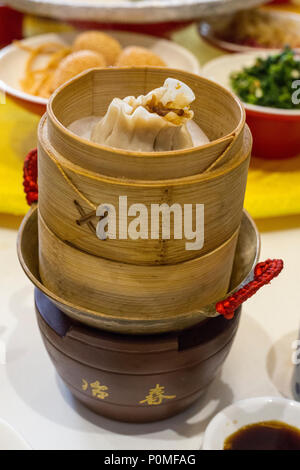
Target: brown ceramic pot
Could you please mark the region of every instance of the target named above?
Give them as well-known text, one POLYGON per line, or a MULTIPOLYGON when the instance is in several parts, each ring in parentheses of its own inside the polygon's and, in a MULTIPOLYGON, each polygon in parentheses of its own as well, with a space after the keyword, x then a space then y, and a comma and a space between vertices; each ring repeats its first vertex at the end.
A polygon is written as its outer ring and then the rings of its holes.
POLYGON ((168 418, 184 410, 202 395, 212 380, 216 377, 230 350, 239 324, 240 310, 236 312, 235 318, 229 321, 219 317, 208 319, 197 326, 178 333, 148 336, 129 336, 109 333, 86 326, 69 318, 63 313, 40 291, 36 289, 35 300, 38 323, 46 349, 58 373, 74 396, 90 409, 99 414, 120 421, 144 423, 168 418))

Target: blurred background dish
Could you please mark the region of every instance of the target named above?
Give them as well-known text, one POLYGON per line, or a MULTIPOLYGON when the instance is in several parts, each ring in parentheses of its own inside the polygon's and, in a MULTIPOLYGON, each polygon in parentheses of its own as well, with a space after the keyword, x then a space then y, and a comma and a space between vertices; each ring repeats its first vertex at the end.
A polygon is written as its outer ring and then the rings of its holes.
MULTIPOLYGON (((239 9, 244 8, 245 0, 164 0, 157 1, 153 0, 74 0, 8 0, 9 5, 20 11, 37 15, 55 18, 63 20, 80 20, 105 22, 124 23, 125 17, 127 23, 153 23, 158 22, 191 20, 210 15, 224 14, 239 9)), ((249 8, 260 5, 267 2, 264 0, 247 0, 247 8, 249 8)))
MULTIPOLYGON (((246 109, 247 121, 253 135, 253 155, 266 159, 283 159, 298 155, 300 152, 300 110, 284 109, 254 105, 244 102, 243 103, 246 109)), ((258 57, 265 58, 273 54, 278 54, 278 50, 258 50, 250 52, 222 56, 207 63, 202 70, 202 74, 206 77, 215 81, 234 92, 231 81, 231 75, 235 72, 241 71, 245 67, 252 67, 258 57)))
POLYGON ((198 24, 198 30, 201 37, 213 46, 218 48, 223 51, 233 53, 246 52, 258 49, 273 48, 281 48, 288 44, 293 48, 298 48, 300 51, 300 15, 292 12, 266 8, 259 8, 259 9, 239 11, 233 14, 226 15, 222 17, 213 18, 203 21, 198 24))
MULTIPOLYGON (((71 32, 58 34, 53 33, 33 37, 8 46, 0 51, 0 86, 11 98, 19 103, 25 108, 38 114, 44 114, 47 102, 47 98, 27 93, 22 88, 21 82, 25 77, 30 53, 26 48, 34 48, 36 51, 39 46, 43 45, 60 43, 67 49, 79 34, 71 32)), ((196 74, 200 72, 200 66, 198 61, 193 54, 181 46, 170 41, 149 36, 132 33, 116 31, 106 32, 117 40, 123 48, 130 46, 138 46, 146 49, 157 56, 170 68, 180 69, 192 72, 196 74)), ((45 67, 45 57, 40 57, 37 67, 45 67)), ((78 73, 82 71, 78 69, 78 73)))

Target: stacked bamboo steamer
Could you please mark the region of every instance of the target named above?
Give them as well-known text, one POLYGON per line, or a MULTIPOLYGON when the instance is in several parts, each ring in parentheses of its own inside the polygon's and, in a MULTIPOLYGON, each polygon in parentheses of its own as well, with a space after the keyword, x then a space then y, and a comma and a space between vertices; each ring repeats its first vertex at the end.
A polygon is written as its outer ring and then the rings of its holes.
POLYGON ((39 125, 39 258, 41 279, 46 286, 58 295, 83 309, 96 310, 119 320, 147 318, 152 321, 163 317, 175 319, 177 315, 186 315, 225 296, 228 289, 242 214, 252 140, 245 122, 245 113, 238 99, 219 85, 201 77, 176 70, 153 68, 111 69, 94 69, 79 76, 59 89, 50 99, 47 112, 39 125), (80 138, 67 129, 72 122, 91 115, 103 116, 113 98, 145 94, 162 85, 169 76, 185 82, 194 92, 196 99, 192 107, 195 114, 194 119, 210 139, 210 143, 203 146, 179 151, 147 153, 130 152, 101 146, 80 138), (116 209, 117 221, 119 217, 118 207, 120 196, 126 196, 128 207, 134 203, 145 204, 150 215, 152 204, 169 204, 192 205, 194 218, 196 204, 204 204, 204 243, 200 250, 186 250, 186 239, 175 240, 172 225, 170 239, 136 239, 98 239, 95 229, 98 221, 95 211, 100 204, 112 204, 116 209))

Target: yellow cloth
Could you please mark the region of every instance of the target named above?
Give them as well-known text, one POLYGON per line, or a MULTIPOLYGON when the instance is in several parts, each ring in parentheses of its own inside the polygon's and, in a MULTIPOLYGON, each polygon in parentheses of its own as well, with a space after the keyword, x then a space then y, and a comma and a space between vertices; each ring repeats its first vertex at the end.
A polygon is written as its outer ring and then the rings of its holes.
POLYGON ((5 213, 10 213, 16 215, 22 215, 26 213, 28 209, 24 195, 22 183, 22 176, 23 160, 28 151, 36 146, 36 131, 39 118, 23 109, 6 98, 6 104, 0 104, 0 212, 5 213))
MULTIPOLYGON (((36 130, 39 118, 7 100, 6 104, 0 104, 0 212, 22 215, 28 210, 23 193, 22 180, 22 173, 23 159, 29 150, 36 146, 36 130)), ((258 159, 252 159, 247 188, 245 206, 254 218, 261 218, 295 214, 300 214, 300 157, 283 161, 266 161, 258 159)), ((202 65, 207 61, 221 54, 219 51, 204 43, 199 37, 194 26, 174 35, 174 40, 191 50, 199 59, 202 65)))
POLYGON ((245 207, 254 218, 261 218, 300 214, 300 156, 287 160, 269 161, 252 157, 248 178, 245 203, 245 207))

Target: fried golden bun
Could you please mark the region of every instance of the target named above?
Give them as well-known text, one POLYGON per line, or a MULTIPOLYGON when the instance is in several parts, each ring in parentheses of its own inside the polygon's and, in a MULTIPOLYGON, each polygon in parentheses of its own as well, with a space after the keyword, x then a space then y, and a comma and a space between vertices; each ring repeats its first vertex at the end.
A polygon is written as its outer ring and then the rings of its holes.
POLYGON ((86 50, 90 50, 101 53, 104 57, 106 61, 106 66, 114 65, 121 53, 122 49, 121 45, 117 40, 105 33, 97 31, 90 31, 79 34, 73 44, 73 51, 86 50))
POLYGON ((115 65, 120 67, 125 66, 159 66, 163 67, 167 65, 164 62, 161 58, 151 51, 145 48, 136 46, 129 46, 124 49, 115 65))
POLYGON ((104 58, 101 54, 88 50, 82 50, 77 52, 72 53, 66 57, 62 60, 54 74, 51 87, 53 91, 54 90, 64 83, 82 72, 91 68, 98 67, 106 67, 106 62, 104 58))

